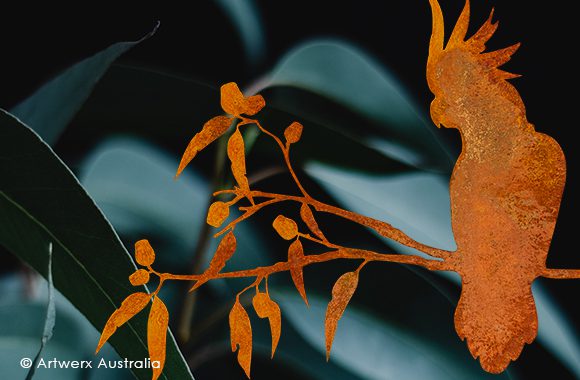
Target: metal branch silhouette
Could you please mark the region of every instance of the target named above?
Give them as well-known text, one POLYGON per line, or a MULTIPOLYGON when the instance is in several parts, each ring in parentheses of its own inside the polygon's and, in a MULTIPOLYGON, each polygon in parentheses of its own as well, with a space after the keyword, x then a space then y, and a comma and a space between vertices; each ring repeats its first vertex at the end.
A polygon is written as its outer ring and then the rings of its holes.
POLYGON ((524 105, 515 88, 505 80, 516 77, 497 68, 509 60, 519 45, 492 52, 484 52, 486 43, 498 27, 491 16, 472 37, 466 40, 470 9, 468 0, 445 46, 443 14, 437 0, 429 0, 434 18, 427 67, 427 80, 435 98, 431 106, 431 116, 435 125, 459 129, 464 147, 452 173, 450 184, 452 224, 457 250, 453 252, 428 246, 414 240, 388 223, 361 215, 315 200, 304 188, 291 163, 290 148, 300 140, 304 127, 295 121, 285 129, 283 139, 268 130, 254 117, 266 104, 261 95, 245 97, 234 82, 221 86, 221 105, 227 116, 217 116, 208 121, 188 144, 177 171, 177 178, 197 153, 222 136, 234 125, 234 131, 229 137, 227 151, 236 185, 231 189, 217 191, 214 196, 230 196, 230 200, 212 202, 207 215, 207 223, 219 229, 228 218, 232 207, 238 208, 241 215, 227 224, 214 235, 222 238, 208 267, 202 274, 181 274, 161 273, 152 268, 156 255, 146 239, 135 243, 136 262, 145 268, 138 270, 128 278, 134 286, 148 283, 151 275, 159 277, 159 285, 153 294, 138 292, 130 295, 110 317, 103 330, 97 352, 115 331, 153 300, 148 323, 148 343, 151 359, 161 362, 161 369, 154 369, 153 380, 160 376, 165 358, 165 337, 168 321, 167 309, 157 294, 166 280, 193 281, 192 292, 210 280, 222 278, 254 278, 255 282, 238 293, 229 316, 232 350, 238 352, 238 362, 249 378, 252 354, 252 330, 249 317, 239 300, 239 296, 255 287, 252 304, 259 318, 268 318, 271 328, 273 357, 281 334, 281 310, 269 294, 268 277, 279 272, 289 272, 299 294, 308 305, 303 275, 304 266, 340 259, 360 260, 358 270, 343 274, 335 283, 327 310, 325 324, 327 358, 330 352, 337 325, 356 289, 360 271, 369 262, 392 262, 419 266, 432 270, 456 271, 462 278, 462 291, 455 314, 455 324, 458 335, 466 341, 472 354, 487 372, 500 373, 519 356, 524 345, 533 341, 537 333, 537 319, 531 284, 539 276, 558 279, 580 278, 580 270, 548 269, 545 264, 558 212, 565 181, 565 158, 557 142, 548 136, 537 132, 526 118, 524 105), (279 215, 273 222, 273 229, 289 243, 287 260, 263 267, 227 272, 221 272, 236 250, 235 227, 266 207, 274 206, 282 202, 293 202, 300 210, 302 228, 292 219, 279 215), (298 195, 270 193, 250 188, 246 175, 245 144, 240 130, 248 125, 256 125, 261 132, 271 138, 279 148, 298 195), (328 240, 316 220, 317 213, 331 214, 368 228, 383 236, 427 254, 430 258, 413 255, 391 254, 338 245, 328 240), (314 242, 327 249, 322 254, 305 254, 302 243, 305 239, 314 242), (265 292, 259 291, 263 282, 265 292))

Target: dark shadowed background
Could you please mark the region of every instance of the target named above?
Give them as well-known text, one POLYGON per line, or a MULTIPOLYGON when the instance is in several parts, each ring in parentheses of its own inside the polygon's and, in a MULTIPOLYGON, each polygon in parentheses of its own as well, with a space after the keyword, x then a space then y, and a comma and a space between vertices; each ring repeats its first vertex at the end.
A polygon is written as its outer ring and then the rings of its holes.
MULTIPOLYGON (((260 23, 245 43, 238 28, 227 13, 228 7, 211 1, 197 1, 188 4, 188 8, 154 9, 145 7, 121 14, 112 9, 93 9, 89 6, 70 11, 70 16, 14 11, 4 12, 0 26, 2 53, 0 60, 0 107, 10 109, 32 93, 41 85, 73 64, 119 41, 134 41, 149 32, 158 20, 162 23, 155 35, 123 55, 114 65, 118 70, 107 75, 122 76, 123 69, 135 67, 166 74, 174 80, 190 80, 216 90, 222 83, 234 81, 247 88, 268 73, 290 49, 301 43, 317 38, 339 39, 359 48, 392 73, 425 115, 432 97, 425 81, 425 67, 430 29, 430 12, 427 0, 319 2, 301 0, 289 1, 261 1, 253 2, 252 15, 236 22, 260 23)), ((485 21, 493 5, 501 27, 487 47, 494 50, 521 41, 522 45, 505 70, 524 75, 512 81, 525 101, 528 118, 538 130, 554 137, 564 149, 568 165, 568 179, 548 262, 549 267, 580 268, 580 257, 577 246, 577 207, 573 197, 578 193, 577 143, 575 139, 578 122, 578 63, 576 59, 578 14, 567 9, 565 2, 541 2, 473 0, 471 33, 485 21)), ((124 136, 137 136, 163 148, 177 160, 190 136, 200 128, 202 122, 218 112, 217 91, 211 99, 179 99, 182 113, 191 113, 191 124, 172 125, 171 114, 164 114, 157 128, 168 132, 152 133, 139 131, 139 115, 131 113, 113 119, 109 125, 97 125, 108 122, 99 98, 87 101, 91 108, 75 118, 55 146, 55 150, 77 174, 85 157, 105 138, 120 133, 124 136), (120 120, 126 125, 114 125, 120 120)), ((227 335, 225 320, 219 320, 215 333, 210 332, 200 339, 199 345, 208 344, 207 351, 186 348, 186 354, 195 355, 194 375, 201 380, 220 377, 243 378, 232 354, 212 354, 210 342, 227 335)), ((553 351, 535 343, 525 349, 514 370, 514 378, 528 379, 543 370, 553 370, 556 378, 575 378, 570 369, 560 363, 553 351)), ((578 344, 580 311, 577 305, 580 282, 540 280, 570 326, 567 331, 578 344)), ((283 364, 260 357, 253 363, 254 379, 267 378, 285 371, 288 377, 294 376, 292 360, 283 364)), ((384 301, 378 297, 395 290, 378 281, 390 268, 372 268, 376 282, 366 284, 367 289, 381 289, 369 303, 387 302, 392 309, 404 307, 397 303, 397 297, 384 301)), ((450 0, 441 2, 448 25, 455 21, 464 3, 460 0, 450 0)), ((0 256, 0 271, 6 275, 22 269, 18 260, 8 254, 0 256)), ((196 167, 205 177, 212 172, 213 153, 201 157, 196 167)), ((457 152, 459 141, 456 130, 436 130, 457 152)), ((119 98, 132 97, 131 82, 119 81, 119 98)), ((160 86, 155 96, 167 103, 172 97, 171 87, 160 86)), ((114 80, 105 76, 107 83, 96 87, 95 94, 110 93, 114 80)), ((439 279, 451 295, 452 301, 456 303, 457 289, 439 279)), ((307 378, 330 378, 330 374, 306 375, 297 370, 296 376, 307 378)), ((210 308, 218 304, 208 291, 202 294, 210 308)), ((284 189, 286 182, 271 179, 267 184, 284 189)), ((332 150, 333 140, 319 141, 328 150, 332 150)), ((135 235, 122 236, 129 248, 135 235)), ((143 106, 154 113, 155 100, 143 106)), ((403 297, 422 297, 418 293, 409 292, 403 297)), ((440 329, 436 317, 430 328, 440 329)), ((358 373, 359 378, 379 378, 358 373)), ((256 166, 263 165, 257 152, 256 166)), ((279 241, 270 246, 284 249, 279 241)), ((450 322, 450 314, 438 319, 450 322)), ((282 330, 282 338, 294 332, 282 330)), ((319 287, 329 290, 332 282, 319 287)), ((283 100, 286 93, 273 94, 283 100)), ((309 127, 305 121, 305 135, 309 127)))

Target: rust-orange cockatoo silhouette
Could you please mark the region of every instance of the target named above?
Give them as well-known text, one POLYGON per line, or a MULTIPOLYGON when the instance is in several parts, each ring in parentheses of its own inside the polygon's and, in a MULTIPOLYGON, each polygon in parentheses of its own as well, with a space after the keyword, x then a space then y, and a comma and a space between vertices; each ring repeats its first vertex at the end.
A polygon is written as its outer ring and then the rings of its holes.
POLYGON ((537 317, 531 286, 535 278, 546 274, 546 260, 558 213, 565 182, 566 168, 564 155, 558 143, 549 136, 536 132, 533 125, 528 122, 523 102, 517 91, 507 80, 518 76, 499 69, 518 48, 518 44, 497 51, 485 52, 485 44, 496 30, 498 24, 492 22, 493 10, 489 18, 471 38, 465 39, 471 10, 468 0, 445 47, 443 14, 437 0, 430 0, 433 24, 427 68, 428 84, 435 97, 431 105, 431 116, 435 125, 459 129, 463 148, 453 171, 450 186, 453 231, 457 245, 454 266, 462 279, 462 292, 455 314, 455 327, 460 337, 466 340, 472 355, 479 358, 483 369, 498 374, 518 357, 525 343, 531 343, 537 335, 537 317))

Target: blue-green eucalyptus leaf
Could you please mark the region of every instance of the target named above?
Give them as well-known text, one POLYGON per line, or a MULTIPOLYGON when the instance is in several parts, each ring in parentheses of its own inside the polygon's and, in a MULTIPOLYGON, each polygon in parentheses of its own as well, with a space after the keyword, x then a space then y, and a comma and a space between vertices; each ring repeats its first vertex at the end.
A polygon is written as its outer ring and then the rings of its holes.
POLYGON ((286 86, 306 90, 334 101, 358 113, 363 117, 374 121, 384 129, 384 133, 368 139, 375 149, 380 149, 386 154, 410 164, 435 168, 447 171, 452 167, 449 150, 444 141, 434 133, 436 129, 423 114, 393 75, 374 59, 356 47, 342 41, 334 40, 315 40, 303 44, 288 52, 279 62, 272 71, 249 90, 255 92, 271 87, 286 86))
POLYGON ((217 2, 230 19, 237 29, 245 50, 248 61, 253 64, 259 63, 265 55, 265 42, 264 38, 265 34, 262 21, 254 0, 217 0, 217 2))
POLYGON ((136 45, 152 36, 157 31, 158 23, 153 30, 145 36, 137 41, 116 43, 91 57, 85 59, 69 68, 39 88, 36 92, 13 108, 11 112, 26 124, 35 130, 46 143, 53 145, 91 93, 94 87, 112 64, 118 57, 136 45))
MULTIPOLYGON (((210 189, 208 183, 195 171, 194 167, 188 168, 178 180, 174 179, 178 158, 172 157, 162 150, 143 141, 124 138, 113 138, 98 146, 85 161, 82 165, 81 182, 120 234, 145 238, 155 234, 165 245, 165 249, 159 249, 157 259, 171 267, 183 269, 183 263, 189 261, 199 238, 199 234, 206 219, 210 189)), ((247 221, 236 226, 237 252, 228 262, 226 270, 232 270, 267 264, 268 252, 263 241, 265 236, 252 227, 251 221, 247 221)), ((214 280, 208 284, 225 296, 230 296, 239 290, 235 280, 214 280)), ((221 238, 211 240, 204 258, 203 270, 209 263, 221 238)), ((237 211, 232 207, 230 220, 236 217, 237 211)), ((212 235, 220 229, 211 228, 212 235)))
MULTIPOLYGON (((109 223, 70 170, 41 138, 32 130, 4 110, 0 110, 0 226, 0 244, 46 277, 47 261, 45 250, 49 243, 53 243, 53 275, 55 287, 75 305, 96 328, 101 329, 110 315, 128 295, 137 291, 147 291, 145 287, 132 287, 126 278, 135 271, 136 266, 109 223)), ((122 357, 132 360, 142 360, 148 356, 146 341, 147 316, 141 313, 128 322, 109 340, 122 357)), ((170 331, 167 342, 167 358, 162 378, 178 377, 184 379, 193 379, 170 331)), ((133 369, 134 375, 141 379, 151 378, 150 370, 133 369)))
MULTIPOLYGON (((330 359, 364 379, 380 380, 395 379, 399 380, 430 379, 434 380, 469 379, 494 379, 509 378, 507 374, 491 375, 480 369, 477 363, 465 363, 465 359, 469 356, 459 357, 443 348, 441 343, 436 344, 399 327, 391 325, 357 309, 356 305, 350 304, 339 321, 332 349, 330 359)), ((303 338, 311 344, 322 356, 325 351, 324 321, 328 300, 315 295, 309 295, 309 308, 305 307, 298 293, 287 291, 274 291, 271 296, 280 303, 283 314, 303 338)))

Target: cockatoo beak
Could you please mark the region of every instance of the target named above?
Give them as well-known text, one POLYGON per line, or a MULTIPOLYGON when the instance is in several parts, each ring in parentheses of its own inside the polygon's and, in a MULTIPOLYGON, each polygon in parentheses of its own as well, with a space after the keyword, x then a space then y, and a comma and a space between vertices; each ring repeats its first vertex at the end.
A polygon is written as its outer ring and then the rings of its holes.
POLYGON ((435 98, 432 102, 430 106, 430 115, 433 122, 438 128, 442 128, 441 127, 443 116, 443 110, 440 100, 439 102, 437 98, 435 98))

